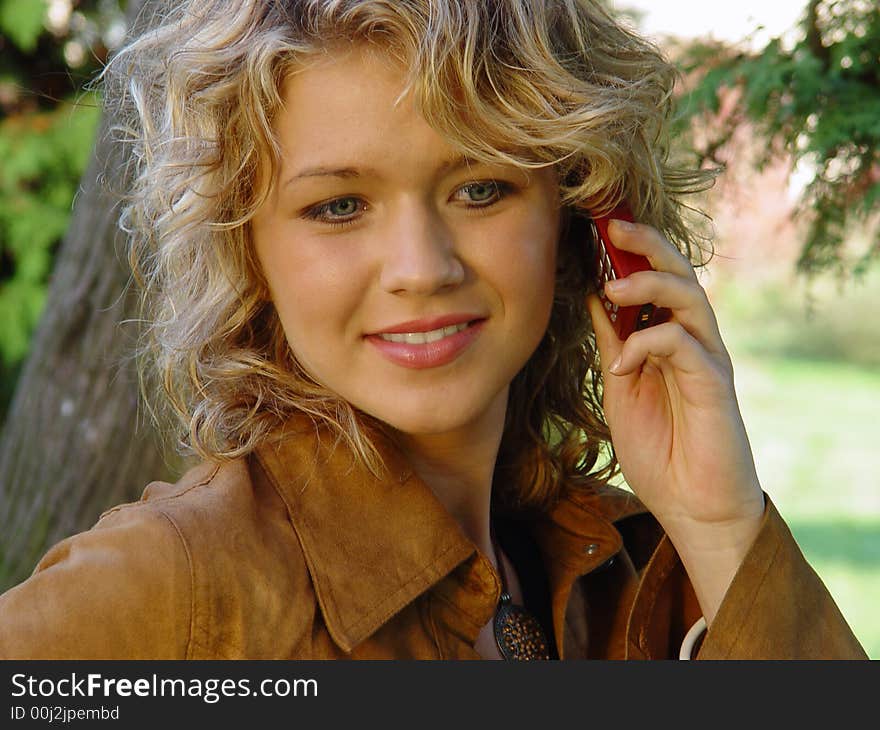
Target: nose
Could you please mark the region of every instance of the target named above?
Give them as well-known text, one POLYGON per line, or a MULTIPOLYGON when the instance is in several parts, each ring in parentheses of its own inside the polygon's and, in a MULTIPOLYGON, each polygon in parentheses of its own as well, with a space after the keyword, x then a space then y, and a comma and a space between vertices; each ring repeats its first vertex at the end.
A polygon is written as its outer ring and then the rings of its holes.
POLYGON ((399 215, 389 229, 383 249, 383 258, 380 283, 384 290, 396 294, 408 294, 429 295, 457 286, 463 282, 465 274, 463 265, 457 255, 454 235, 439 215, 428 210, 417 210, 411 209, 399 215))

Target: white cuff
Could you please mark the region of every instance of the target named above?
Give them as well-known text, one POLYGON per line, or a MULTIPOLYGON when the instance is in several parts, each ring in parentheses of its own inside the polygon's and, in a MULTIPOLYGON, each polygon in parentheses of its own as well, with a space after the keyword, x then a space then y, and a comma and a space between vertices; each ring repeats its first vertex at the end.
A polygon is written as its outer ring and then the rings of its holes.
POLYGON ((684 638, 680 649, 679 660, 691 660, 694 647, 703 634, 707 629, 707 623, 704 617, 700 617, 700 619, 693 625, 684 638))

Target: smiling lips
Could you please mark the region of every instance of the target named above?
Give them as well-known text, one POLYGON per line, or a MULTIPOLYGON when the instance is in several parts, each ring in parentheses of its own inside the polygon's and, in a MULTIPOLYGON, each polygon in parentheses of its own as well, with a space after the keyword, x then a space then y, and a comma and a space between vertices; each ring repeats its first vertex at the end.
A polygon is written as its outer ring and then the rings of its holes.
POLYGON ((387 341, 394 342, 404 342, 408 344, 426 344, 437 341, 462 331, 468 327, 468 323, 465 322, 457 325, 453 325, 424 332, 402 333, 382 333, 378 336, 387 341))
POLYGON ((414 369, 423 369, 442 366, 456 359, 474 340, 480 333, 485 320, 472 315, 448 315, 443 317, 405 322, 365 337, 382 355, 395 364, 414 369))

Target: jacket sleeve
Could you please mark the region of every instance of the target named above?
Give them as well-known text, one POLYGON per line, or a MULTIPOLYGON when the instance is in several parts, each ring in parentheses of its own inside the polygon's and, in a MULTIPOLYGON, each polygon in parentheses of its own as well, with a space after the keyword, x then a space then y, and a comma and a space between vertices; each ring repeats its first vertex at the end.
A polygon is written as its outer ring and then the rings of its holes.
MULTIPOLYGON (((866 655, 824 584, 806 560, 787 526, 768 496, 765 493, 765 513, 759 533, 731 582, 714 620, 702 639, 695 659, 802 659, 867 659, 866 655)), ((652 645, 651 636, 679 637, 669 627, 692 626, 694 600, 692 588, 670 541, 664 535, 641 578, 630 621, 629 638, 635 655, 653 659, 670 650, 673 644, 652 645), (691 606, 684 619, 669 606, 691 606), (658 630, 652 623, 663 623, 666 630, 658 630)))
POLYGON ((49 550, 27 580, 0 595, 0 659, 185 659, 189 645, 191 604, 191 574, 186 548, 173 522, 158 509, 135 504, 118 507, 104 514, 94 528, 61 541, 49 550))
POLYGON ((782 518, 766 494, 767 505, 761 530, 735 576, 697 654, 697 659, 867 659, 866 654, 820 578, 807 562, 782 518))

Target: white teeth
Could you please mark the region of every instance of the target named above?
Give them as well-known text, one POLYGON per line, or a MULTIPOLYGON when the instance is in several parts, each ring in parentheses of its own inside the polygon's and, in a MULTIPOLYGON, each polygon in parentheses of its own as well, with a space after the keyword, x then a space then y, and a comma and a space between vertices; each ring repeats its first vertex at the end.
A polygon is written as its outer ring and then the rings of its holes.
POLYGON ((411 344, 425 344, 437 341, 461 331, 468 327, 467 322, 456 325, 452 325, 426 332, 406 333, 381 333, 381 338, 387 341, 411 344))

